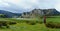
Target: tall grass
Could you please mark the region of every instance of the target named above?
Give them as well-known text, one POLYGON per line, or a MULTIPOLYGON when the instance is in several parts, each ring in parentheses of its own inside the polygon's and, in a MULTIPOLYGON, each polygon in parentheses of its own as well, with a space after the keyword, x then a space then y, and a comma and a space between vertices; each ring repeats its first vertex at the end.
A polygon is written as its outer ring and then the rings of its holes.
MULTIPOLYGON (((43 19, 38 19, 40 20, 36 19, 38 20, 34 19, 28 20, 20 19, 10 18, 0 18, 0 21, 16 21, 18 23, 15 25, 10 25, 10 28, 6 29, 8 28, 2 29, 0 27, 0 31, 60 31, 60 27, 59 29, 55 28, 48 28, 45 26, 46 25, 40 22, 44 22, 43 21, 43 19), (32 22, 37 24, 33 25, 28 24, 31 23, 32 22), (28 21, 30 23, 27 24, 26 22, 28 21), (40 23, 41 23, 42 24, 38 24, 40 23)), ((60 18, 58 17, 54 17, 56 18, 47 18, 47 23, 50 22, 56 23, 60 23, 60 18)))

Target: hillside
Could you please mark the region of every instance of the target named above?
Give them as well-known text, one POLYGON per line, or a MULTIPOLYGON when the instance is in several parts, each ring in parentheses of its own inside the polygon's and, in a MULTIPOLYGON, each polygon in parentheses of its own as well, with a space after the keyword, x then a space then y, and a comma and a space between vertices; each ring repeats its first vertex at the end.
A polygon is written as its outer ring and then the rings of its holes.
POLYGON ((52 9, 54 10, 49 14, 54 15, 60 15, 60 11, 59 13, 56 9, 52 9))
POLYGON ((20 16, 22 14, 18 13, 14 13, 2 10, 0 10, 0 14, 3 14, 7 16, 7 18, 11 18, 15 16, 16 17, 20 16))
POLYGON ((60 15, 60 11, 59 13, 56 9, 33 9, 33 10, 29 12, 25 12, 21 14, 23 15, 21 17, 25 18, 36 17, 43 16, 44 14, 49 15, 51 16, 56 15, 60 15), (45 12, 46 13, 44 13, 44 12, 45 12))

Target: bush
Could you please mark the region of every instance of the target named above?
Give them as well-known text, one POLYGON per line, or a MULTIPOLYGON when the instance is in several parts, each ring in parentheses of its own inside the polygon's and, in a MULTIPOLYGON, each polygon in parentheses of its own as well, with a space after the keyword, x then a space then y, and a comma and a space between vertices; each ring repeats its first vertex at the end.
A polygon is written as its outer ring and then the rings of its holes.
POLYGON ((40 21, 36 21, 36 23, 42 24, 44 22, 40 21))
POLYGON ((33 21, 26 21, 27 24, 34 25, 37 23, 33 21))
POLYGON ((51 22, 44 24, 47 26, 45 27, 54 28, 60 28, 60 23, 56 23, 51 22))
POLYGON ((0 21, 0 28, 3 28, 5 26, 7 28, 9 28, 9 25, 18 24, 16 22, 8 21, 0 21))
POLYGON ((9 25, 18 24, 15 22, 9 22, 9 25))
POLYGON ((7 22, 8 21, 0 21, 0 28, 3 26, 7 26, 5 27, 9 28, 9 26, 7 22))

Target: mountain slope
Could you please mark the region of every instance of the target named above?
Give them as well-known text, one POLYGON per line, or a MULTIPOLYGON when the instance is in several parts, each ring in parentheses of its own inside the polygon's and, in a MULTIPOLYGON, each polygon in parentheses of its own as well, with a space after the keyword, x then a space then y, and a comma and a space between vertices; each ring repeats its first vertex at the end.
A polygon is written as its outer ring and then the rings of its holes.
POLYGON ((17 16, 17 17, 21 15, 21 14, 9 12, 8 11, 0 10, 0 14, 4 14, 5 15, 9 18, 12 18, 13 16, 17 16))
POLYGON ((60 11, 59 13, 56 9, 52 9, 54 10, 49 14, 54 15, 60 15, 60 11))

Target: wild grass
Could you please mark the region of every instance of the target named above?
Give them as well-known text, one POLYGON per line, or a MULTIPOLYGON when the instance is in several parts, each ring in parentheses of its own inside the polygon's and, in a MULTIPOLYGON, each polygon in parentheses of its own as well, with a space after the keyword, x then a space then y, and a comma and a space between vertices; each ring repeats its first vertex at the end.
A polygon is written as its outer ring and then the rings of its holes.
MULTIPOLYGON (((31 19, 25 20, 27 19, 22 19, 10 18, 0 18, 0 21, 16 21, 18 23, 14 25, 10 25, 10 28, 7 28, 3 27, 5 28, 0 28, 0 31, 60 31, 60 28, 47 28, 43 22, 43 19, 38 19, 40 20, 36 19, 31 19), (34 25, 30 25, 33 24, 34 23, 34 25)), ((50 22, 56 23, 56 24, 60 23, 60 17, 57 17, 53 18, 47 18, 47 23, 50 22)))

